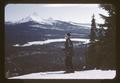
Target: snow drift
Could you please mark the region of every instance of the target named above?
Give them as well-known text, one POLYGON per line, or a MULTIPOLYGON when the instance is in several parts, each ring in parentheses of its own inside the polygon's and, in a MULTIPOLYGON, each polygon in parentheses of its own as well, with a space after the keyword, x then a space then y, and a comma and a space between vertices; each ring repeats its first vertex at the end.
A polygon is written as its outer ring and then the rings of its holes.
POLYGON ((67 74, 63 73, 66 71, 59 71, 49 72, 45 72, 33 73, 25 75, 13 77, 7 78, 10 79, 114 79, 116 75, 116 71, 114 70, 87 70, 85 71, 76 71, 73 73, 65 73, 67 74))

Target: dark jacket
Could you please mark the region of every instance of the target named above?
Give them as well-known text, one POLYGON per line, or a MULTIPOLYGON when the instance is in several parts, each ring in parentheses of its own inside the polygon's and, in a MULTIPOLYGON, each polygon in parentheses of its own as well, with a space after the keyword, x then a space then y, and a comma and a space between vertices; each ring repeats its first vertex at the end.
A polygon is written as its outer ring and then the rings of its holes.
POLYGON ((67 39, 65 43, 65 52, 66 56, 73 56, 74 54, 73 48, 73 44, 71 40, 69 39, 67 39))

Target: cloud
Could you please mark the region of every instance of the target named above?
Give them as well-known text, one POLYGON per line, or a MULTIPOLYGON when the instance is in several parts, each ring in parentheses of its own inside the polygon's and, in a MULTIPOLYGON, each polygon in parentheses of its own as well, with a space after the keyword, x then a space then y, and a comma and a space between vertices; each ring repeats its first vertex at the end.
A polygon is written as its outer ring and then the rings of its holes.
POLYGON ((46 7, 98 7, 98 4, 44 4, 41 6, 46 7))

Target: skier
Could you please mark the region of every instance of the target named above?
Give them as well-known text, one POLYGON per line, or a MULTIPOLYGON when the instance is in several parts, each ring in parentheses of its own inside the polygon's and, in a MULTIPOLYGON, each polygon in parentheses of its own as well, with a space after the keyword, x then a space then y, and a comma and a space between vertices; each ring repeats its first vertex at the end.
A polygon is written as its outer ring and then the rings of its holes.
POLYGON ((71 34, 70 33, 66 33, 68 34, 65 34, 65 40, 66 38, 65 45, 65 50, 64 48, 66 57, 65 60, 66 72, 64 73, 73 73, 74 71, 73 67, 72 58, 74 55, 73 48, 73 44, 71 40, 70 39, 71 34))

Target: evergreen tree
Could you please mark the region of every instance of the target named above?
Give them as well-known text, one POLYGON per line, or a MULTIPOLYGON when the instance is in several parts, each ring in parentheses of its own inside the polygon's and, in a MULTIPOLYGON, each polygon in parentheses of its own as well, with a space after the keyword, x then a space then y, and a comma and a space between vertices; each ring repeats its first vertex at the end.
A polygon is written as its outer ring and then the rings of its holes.
POLYGON ((98 25, 102 28, 107 27, 107 30, 105 32, 105 36, 101 37, 102 41, 103 42, 99 41, 101 44, 101 49, 103 50, 99 51, 99 52, 101 56, 105 56, 101 59, 103 59, 102 66, 102 67, 106 68, 105 67, 111 68, 111 69, 115 67, 115 26, 116 28, 115 23, 115 10, 113 6, 114 5, 108 4, 101 4, 100 7, 107 11, 109 16, 106 16, 102 14, 99 15, 105 20, 105 23, 103 24, 98 25))
POLYGON ((97 41, 95 41, 97 37, 97 32, 96 23, 94 17, 95 17, 93 13, 92 19, 91 23, 92 21, 91 26, 90 38, 90 42, 87 53, 88 53, 87 56, 87 61, 86 62, 90 69, 91 68, 95 68, 96 66, 95 62, 97 57, 96 56, 96 46, 95 42, 97 41))
POLYGON ((95 42, 96 36, 96 29, 97 31, 96 27, 96 23, 94 17, 95 17, 93 13, 92 19, 91 23, 92 21, 91 28, 90 39, 91 43, 95 42))

